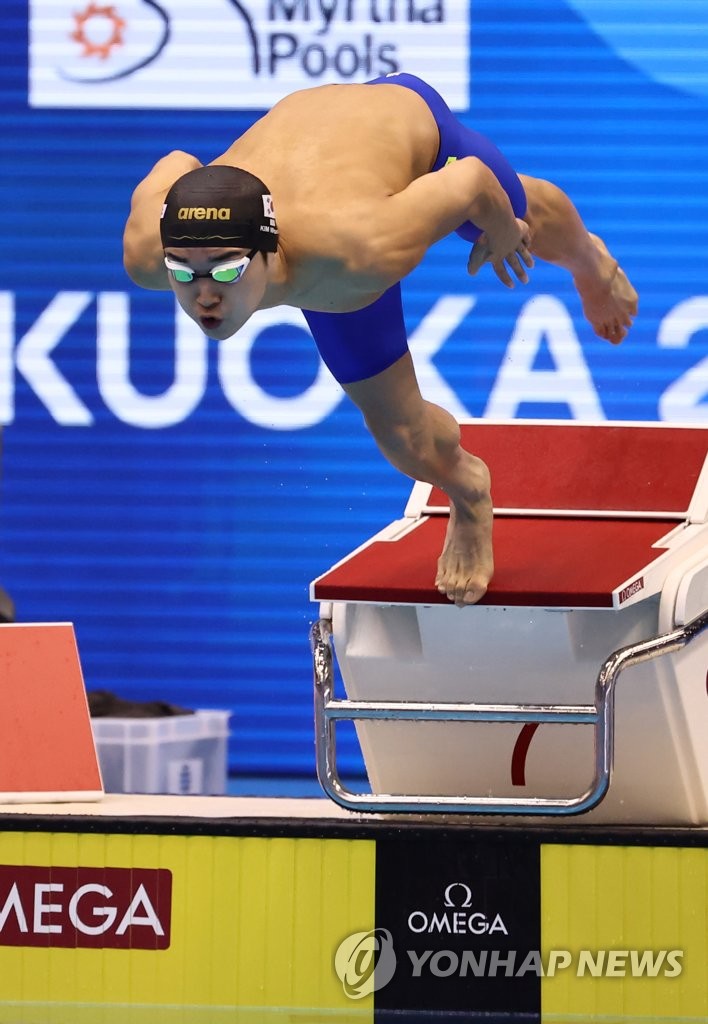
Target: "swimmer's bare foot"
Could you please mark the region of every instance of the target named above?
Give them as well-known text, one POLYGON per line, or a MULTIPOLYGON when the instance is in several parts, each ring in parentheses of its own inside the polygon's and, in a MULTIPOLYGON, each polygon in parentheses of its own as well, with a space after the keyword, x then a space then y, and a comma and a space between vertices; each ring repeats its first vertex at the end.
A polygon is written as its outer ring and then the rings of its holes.
POLYGON ((597 235, 589 234, 599 257, 592 272, 575 275, 574 283, 582 301, 584 314, 598 336, 609 341, 613 344, 619 344, 627 334, 638 311, 638 295, 615 259, 611 256, 604 243, 597 235))
POLYGON ((450 518, 443 551, 438 561, 436 587, 459 607, 475 603, 483 597, 493 573, 492 528, 493 514, 488 469, 480 460, 470 455, 469 489, 463 498, 451 498, 450 518))

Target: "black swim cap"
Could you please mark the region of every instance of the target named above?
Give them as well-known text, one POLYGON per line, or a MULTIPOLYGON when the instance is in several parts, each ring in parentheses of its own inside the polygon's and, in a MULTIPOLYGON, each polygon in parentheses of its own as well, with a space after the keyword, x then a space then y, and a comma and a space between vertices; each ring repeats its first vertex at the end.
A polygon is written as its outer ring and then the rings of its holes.
POLYGON ((277 250, 278 235, 272 199, 265 184, 257 177, 242 169, 220 165, 209 165, 192 170, 178 179, 167 193, 160 220, 160 232, 163 246, 188 247, 236 247, 272 252, 277 250))

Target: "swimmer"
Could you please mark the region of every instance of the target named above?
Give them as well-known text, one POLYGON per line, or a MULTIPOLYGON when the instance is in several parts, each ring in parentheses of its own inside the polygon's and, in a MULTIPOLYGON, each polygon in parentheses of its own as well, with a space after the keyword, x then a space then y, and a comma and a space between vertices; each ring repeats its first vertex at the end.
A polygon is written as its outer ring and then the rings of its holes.
POLYGON ((566 269, 571 275, 594 333, 616 345, 624 338, 637 311, 637 294, 601 240, 588 232, 570 199, 552 183, 515 173, 500 151, 485 137, 461 125, 435 90, 415 76, 398 73, 364 84, 328 85, 300 91, 284 98, 208 166, 181 150, 165 155, 135 189, 124 236, 124 266, 134 282, 148 289, 173 290, 180 305, 211 339, 224 340, 240 329, 255 311, 284 304, 302 309, 322 359, 359 409, 384 456, 405 475, 439 486, 450 498, 450 520, 435 582, 439 591, 460 607, 483 597, 493 573, 492 510, 489 469, 479 458, 461 448, 459 427, 451 415, 421 397, 406 338, 399 285, 434 243, 454 231, 472 244, 467 271, 475 276, 487 262, 505 287, 527 282, 536 257, 566 269))

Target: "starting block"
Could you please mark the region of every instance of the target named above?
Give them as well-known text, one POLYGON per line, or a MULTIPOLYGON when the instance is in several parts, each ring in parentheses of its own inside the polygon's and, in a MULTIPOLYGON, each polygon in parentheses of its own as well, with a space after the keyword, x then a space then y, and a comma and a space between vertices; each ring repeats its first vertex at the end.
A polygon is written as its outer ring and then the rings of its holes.
POLYGON ((66 623, 51 624, 0 625, 0 803, 91 801, 100 799, 104 794, 73 625, 66 623))
POLYGON ((320 618, 312 630, 318 775, 325 791, 340 805, 360 811, 559 815, 585 813, 589 823, 708 826, 708 430, 689 426, 481 420, 462 423, 463 445, 490 465, 494 506, 495 576, 481 603, 459 610, 435 590, 434 578, 449 516, 447 496, 429 485, 415 483, 404 514, 311 584, 311 597, 320 603, 320 618), (336 766, 336 722, 354 720, 373 793, 357 794, 344 787, 336 766), (334 697, 335 657, 348 698, 334 697))

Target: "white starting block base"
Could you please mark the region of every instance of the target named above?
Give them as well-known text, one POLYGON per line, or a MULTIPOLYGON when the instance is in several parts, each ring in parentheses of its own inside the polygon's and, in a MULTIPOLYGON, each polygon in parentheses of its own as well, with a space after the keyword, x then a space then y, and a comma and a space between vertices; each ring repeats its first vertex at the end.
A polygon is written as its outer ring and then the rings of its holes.
MULTIPOLYGON (((621 610, 476 607, 457 614, 444 607, 394 607, 335 604, 332 613, 337 656, 350 700, 385 700, 470 702, 477 699, 514 704, 530 700, 545 704, 592 704, 598 667, 614 649, 657 635, 657 598, 621 610)), ((384 721, 357 723, 357 731, 374 793, 437 795, 479 794, 487 796, 572 798, 588 790, 594 771, 594 726, 545 723, 539 725, 384 721)), ((617 687, 615 701, 616 743, 612 784, 599 806, 583 815, 583 821, 625 824, 699 825, 708 823, 708 748, 706 678, 708 643, 699 640, 692 648, 627 669, 617 687)))
MULTIPOLYGON (((427 485, 415 484, 404 518, 393 523, 313 583, 312 594, 330 631, 349 702, 358 702, 356 725, 373 793, 381 796, 380 810, 404 810, 404 802, 384 798, 455 797, 507 800, 494 813, 539 813, 539 808, 510 809, 508 800, 574 800, 591 791, 596 772, 595 725, 571 721, 425 721, 420 706, 499 705, 561 709, 597 707, 597 679, 607 660, 619 649, 660 638, 703 618, 708 608, 708 434, 706 430, 650 425, 496 424, 480 421, 462 426, 464 446, 480 455, 491 467, 495 505, 495 574, 487 594, 478 605, 458 610, 434 589, 436 562, 443 545, 449 512, 446 496, 427 485), (394 713, 372 715, 362 704, 397 704, 394 713), (408 704, 416 705, 415 717, 397 713, 408 704)), ((700 629, 686 645, 625 668, 617 679, 614 700, 614 765, 608 795, 582 818, 590 823, 708 825, 708 630, 700 629)), ((321 743, 327 792, 347 806, 368 808, 327 783, 333 744, 321 743)), ((328 736, 348 703, 333 701, 327 733, 321 722, 317 735, 328 736)), ((477 801, 477 814, 490 806, 477 801)))

